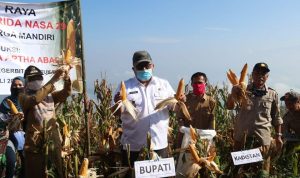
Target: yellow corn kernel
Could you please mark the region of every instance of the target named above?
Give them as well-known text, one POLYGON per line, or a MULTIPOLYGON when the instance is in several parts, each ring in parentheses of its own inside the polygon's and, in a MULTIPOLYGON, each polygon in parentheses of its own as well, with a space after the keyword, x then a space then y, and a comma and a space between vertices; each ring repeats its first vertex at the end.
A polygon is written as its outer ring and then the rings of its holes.
POLYGON ((127 99, 126 88, 124 81, 122 81, 121 84, 121 100, 124 101, 127 99))
POLYGON ((246 63, 243 68, 241 72, 241 74, 240 78, 239 83, 246 82, 243 80, 245 80, 247 73, 248 66, 247 63, 246 63))
POLYGON ((18 111, 14 103, 9 99, 7 99, 7 103, 10 108, 12 114, 17 114, 18 112, 18 111))
POLYGON ((87 158, 84 158, 83 162, 80 169, 79 176, 87 176, 88 174, 88 166, 89 162, 87 158))
POLYGON ((180 95, 184 93, 183 91, 184 89, 184 82, 183 77, 179 82, 176 94, 175 98, 178 100, 180 97, 180 95))

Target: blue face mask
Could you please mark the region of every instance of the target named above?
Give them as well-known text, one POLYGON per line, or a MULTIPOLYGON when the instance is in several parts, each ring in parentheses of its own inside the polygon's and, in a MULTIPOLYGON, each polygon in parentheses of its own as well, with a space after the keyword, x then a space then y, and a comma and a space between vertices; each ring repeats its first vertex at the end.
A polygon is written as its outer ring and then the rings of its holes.
POLYGON ((137 79, 139 79, 141 81, 146 81, 150 80, 150 79, 152 76, 152 69, 149 69, 145 70, 140 70, 136 71, 136 75, 137 79))

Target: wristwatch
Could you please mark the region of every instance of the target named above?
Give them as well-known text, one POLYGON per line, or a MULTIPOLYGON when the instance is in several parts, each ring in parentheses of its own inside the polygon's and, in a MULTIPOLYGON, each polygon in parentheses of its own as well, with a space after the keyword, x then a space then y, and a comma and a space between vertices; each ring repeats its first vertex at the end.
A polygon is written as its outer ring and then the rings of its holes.
POLYGON ((275 133, 276 136, 282 136, 282 133, 275 133))

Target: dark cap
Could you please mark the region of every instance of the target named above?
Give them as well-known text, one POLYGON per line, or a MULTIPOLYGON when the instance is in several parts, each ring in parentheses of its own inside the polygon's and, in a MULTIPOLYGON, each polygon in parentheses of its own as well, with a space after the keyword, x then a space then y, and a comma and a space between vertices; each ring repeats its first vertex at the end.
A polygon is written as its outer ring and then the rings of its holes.
POLYGON ((31 65, 29 66, 25 69, 24 76, 25 79, 29 77, 38 76, 42 76, 43 74, 41 70, 34 66, 31 65))
POLYGON ((262 71, 260 70, 267 72, 271 71, 270 70, 267 64, 262 62, 255 64, 254 69, 253 67, 253 71, 262 71))
POLYGON ((152 63, 152 59, 150 55, 147 51, 136 51, 133 56, 133 66, 135 66, 142 62, 147 62, 152 63))
POLYGON ((280 98, 281 101, 285 101, 286 100, 294 102, 298 101, 300 98, 300 94, 294 91, 290 91, 292 92, 287 92, 285 95, 280 98))

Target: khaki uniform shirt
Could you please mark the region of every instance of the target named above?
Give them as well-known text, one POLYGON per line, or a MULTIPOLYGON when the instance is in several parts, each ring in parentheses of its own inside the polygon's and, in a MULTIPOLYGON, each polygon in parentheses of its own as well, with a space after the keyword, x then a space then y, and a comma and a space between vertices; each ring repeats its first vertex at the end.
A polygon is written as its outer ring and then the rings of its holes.
POLYGON ((284 129, 284 133, 292 133, 294 132, 299 138, 300 136, 300 112, 294 112, 288 111, 290 112, 287 112, 283 118, 284 124, 283 123, 284 129))
POLYGON ((214 111, 216 103, 214 99, 206 94, 202 97, 194 95, 193 93, 190 93, 186 95, 186 103, 185 103, 190 114, 192 119, 191 121, 187 121, 189 120, 182 118, 184 117, 182 112, 179 113, 179 117, 183 120, 184 124, 184 126, 189 127, 189 125, 191 125, 195 128, 200 129, 214 129, 214 121, 215 123, 214 111))
POLYGON ((271 141, 271 125, 275 126, 283 124, 282 118, 280 117, 278 101, 278 96, 275 90, 272 89, 265 86, 267 93, 260 97, 254 95, 248 90, 252 88, 252 85, 248 85, 247 90, 249 92, 248 97, 250 100, 246 107, 242 107, 238 112, 237 117, 234 128, 234 138, 236 141, 243 142, 245 132, 249 136, 256 136, 261 145, 270 145, 271 141))
MULTIPOLYGON (((49 93, 52 96, 54 104, 65 101, 67 97, 71 94, 71 81, 66 81, 64 85, 64 89, 62 90, 53 92, 55 86, 51 83, 48 83, 45 85, 34 94, 31 95, 26 93, 19 94, 19 101, 21 106, 24 113, 24 120, 26 123, 25 145, 24 148, 25 151, 35 152, 36 153, 41 151, 42 138, 41 134, 36 133, 43 133, 43 122, 39 119, 35 117, 34 110, 34 106, 38 104, 48 97, 49 93)), ((56 125, 55 113, 54 108, 48 108, 53 110, 53 119, 47 123, 52 125, 53 130, 58 130, 58 127, 56 125)), ((59 141, 57 139, 57 146, 60 147, 59 141)), ((58 136, 56 132, 54 137, 58 136)))

